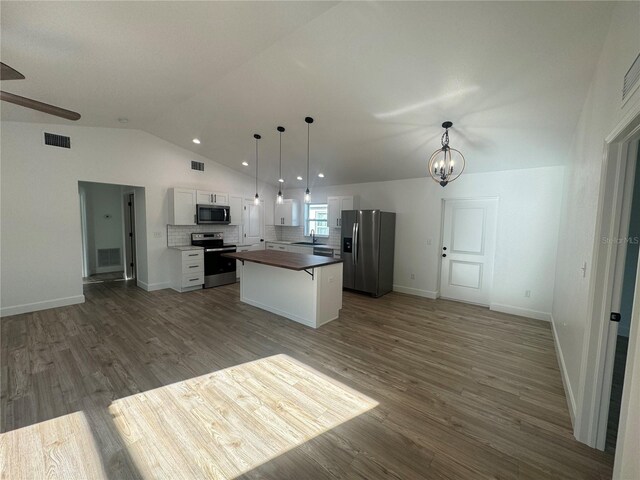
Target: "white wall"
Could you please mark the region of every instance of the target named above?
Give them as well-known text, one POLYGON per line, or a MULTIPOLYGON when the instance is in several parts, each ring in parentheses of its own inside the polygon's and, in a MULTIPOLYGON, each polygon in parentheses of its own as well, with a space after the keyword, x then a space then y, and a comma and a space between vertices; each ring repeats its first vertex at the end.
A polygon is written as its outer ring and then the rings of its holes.
MULTIPOLYGON (((165 288, 169 283, 166 226, 168 219, 168 187, 179 186, 213 189, 254 197, 254 179, 192 153, 144 132, 124 129, 109 129, 61 125, 2 122, 0 150, 2 174, 1 185, 1 230, 0 235, 1 313, 6 315, 83 301, 81 275, 81 240, 78 192, 78 181, 132 185, 145 188, 136 190, 137 238, 144 243, 138 250, 138 257, 145 256, 147 268, 139 261, 139 284, 148 289, 165 288), (43 130, 71 136, 71 150, 44 146, 42 140, 43 130), (190 160, 205 161, 205 173, 190 170, 190 160)), ((275 188, 261 184, 259 193, 267 205, 275 200, 275 188)))
POLYGON ((638 92, 621 108, 621 92, 624 75, 640 51, 639 21, 640 17, 640 2, 630 2, 617 5, 613 12, 609 32, 602 51, 595 74, 578 123, 566 172, 563 198, 561 208, 561 225, 559 238, 553 309, 553 323, 566 386, 572 412, 576 416, 580 415, 584 385, 580 384, 586 341, 585 337, 589 299, 596 218, 605 138, 638 100, 638 92), (586 263, 586 276, 580 269, 586 263))
MULTIPOLYGON (((449 198, 499 197, 498 224, 494 278, 492 293, 492 308, 541 319, 549 320, 551 311, 559 216, 558 207, 561 197, 563 167, 547 167, 534 169, 514 170, 477 174, 465 174, 445 188, 426 178, 315 188, 312 192, 312 202, 325 202, 329 195, 358 195, 361 209, 380 209, 396 213, 396 242, 394 278, 395 290, 435 298, 438 293, 441 231, 441 201, 449 198), (531 291, 531 298, 524 297, 526 289, 531 291)), ((303 199, 303 190, 285 191, 285 197, 303 199)))

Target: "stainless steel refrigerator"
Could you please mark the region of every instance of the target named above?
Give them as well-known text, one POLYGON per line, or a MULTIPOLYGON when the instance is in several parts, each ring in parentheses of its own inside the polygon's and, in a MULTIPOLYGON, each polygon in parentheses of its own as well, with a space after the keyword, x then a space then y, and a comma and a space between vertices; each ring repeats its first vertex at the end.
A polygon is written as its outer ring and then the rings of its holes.
POLYGON ((394 253, 395 235, 395 213, 385 212, 378 210, 350 210, 342 212, 341 247, 341 253, 343 261, 343 287, 370 294, 376 298, 391 291, 393 286, 394 253))

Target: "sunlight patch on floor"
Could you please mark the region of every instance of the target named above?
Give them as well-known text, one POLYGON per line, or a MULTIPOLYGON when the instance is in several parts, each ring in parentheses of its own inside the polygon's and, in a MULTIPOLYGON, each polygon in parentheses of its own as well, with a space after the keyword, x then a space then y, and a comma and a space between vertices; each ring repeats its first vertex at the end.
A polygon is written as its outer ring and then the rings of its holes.
POLYGON ((91 408, 15 430, 0 435, 0 478, 21 479, 45 478, 70 480, 77 479, 144 478, 232 479, 375 407, 377 402, 285 355, 275 355, 116 400, 107 409, 91 408))
POLYGON ((0 435, 0 478, 16 480, 21 479, 42 479, 46 478, 57 479, 109 479, 103 468, 101 455, 94 440, 91 426, 84 413, 80 411, 11 431, 0 435))
POLYGON ((285 355, 276 355, 114 401, 109 409, 133 461, 143 478, 182 478, 208 478, 231 479, 264 463, 340 424, 375 407, 378 403, 285 355))

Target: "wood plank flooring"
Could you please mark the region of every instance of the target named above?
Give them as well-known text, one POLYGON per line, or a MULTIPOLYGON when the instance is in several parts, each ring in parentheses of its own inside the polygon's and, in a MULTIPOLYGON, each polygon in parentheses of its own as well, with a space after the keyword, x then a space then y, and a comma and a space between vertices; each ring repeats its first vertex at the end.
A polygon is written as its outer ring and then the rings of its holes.
POLYGON ((573 437, 549 325, 454 302, 429 300, 395 293, 377 299, 346 292, 340 319, 314 330, 239 302, 238 284, 179 295, 172 291, 145 292, 126 281, 85 286, 85 304, 3 318, 1 328, 0 469, 3 478, 141 478, 344 479, 488 479, 611 479, 612 456, 577 443, 573 437))

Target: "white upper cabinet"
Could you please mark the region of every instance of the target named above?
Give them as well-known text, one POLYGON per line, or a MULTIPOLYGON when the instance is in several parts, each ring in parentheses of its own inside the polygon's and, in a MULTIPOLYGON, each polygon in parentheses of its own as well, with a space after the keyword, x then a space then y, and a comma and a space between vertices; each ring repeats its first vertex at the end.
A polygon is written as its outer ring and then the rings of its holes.
POLYGON ((274 224, 282 226, 299 226, 299 206, 298 201, 291 199, 284 199, 283 204, 275 204, 274 217, 274 224))
POLYGON ((229 206, 229 194, 225 193, 209 191, 197 190, 197 204, 212 205, 220 205, 229 206))
POLYGON ((358 209, 358 201, 357 197, 351 196, 334 196, 332 197, 328 197, 327 201, 328 207, 328 223, 331 228, 340 228, 342 224, 342 210, 351 210, 358 209))
POLYGON ((196 190, 180 188, 171 188, 169 191, 169 224, 174 225, 196 225, 196 190))
POLYGON ((229 206, 230 202, 230 197, 228 193, 218 192, 213 192, 214 204, 217 205, 229 206))
POLYGON ((230 225, 242 225, 243 223, 242 213, 243 209, 242 204, 242 196, 229 195, 229 202, 228 204, 230 208, 230 225))

